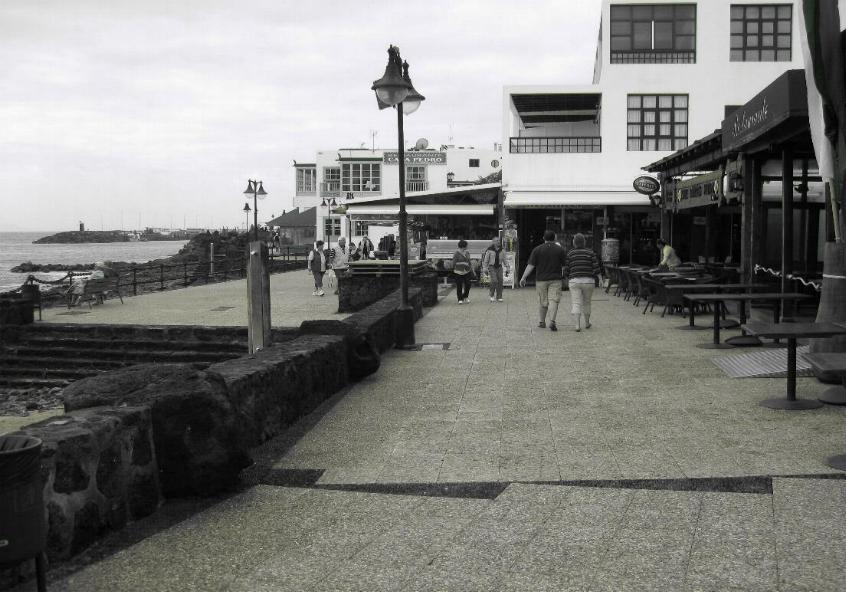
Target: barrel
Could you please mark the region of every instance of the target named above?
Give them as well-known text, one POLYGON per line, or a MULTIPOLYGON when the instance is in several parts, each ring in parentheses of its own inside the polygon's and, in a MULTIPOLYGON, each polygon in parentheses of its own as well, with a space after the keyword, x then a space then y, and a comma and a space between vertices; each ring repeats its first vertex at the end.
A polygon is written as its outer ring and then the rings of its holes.
POLYGON ((619 262, 619 240, 615 238, 606 238, 601 241, 601 254, 602 262, 608 264, 615 264, 619 262))
POLYGON ((46 527, 40 466, 42 440, 34 437, 22 435, 0 435, 0 564, 17 562, 37 556, 45 549, 47 531, 46 527))

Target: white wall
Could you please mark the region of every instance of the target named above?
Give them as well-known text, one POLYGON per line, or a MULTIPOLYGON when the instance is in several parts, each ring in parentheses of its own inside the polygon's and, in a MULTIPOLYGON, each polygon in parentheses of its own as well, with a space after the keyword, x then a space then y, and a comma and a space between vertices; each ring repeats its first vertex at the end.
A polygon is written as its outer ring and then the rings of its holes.
MULTIPOLYGON (((711 133, 722 124, 725 105, 743 105, 787 69, 803 68, 797 15, 802 3, 793 0, 792 62, 730 62, 730 5, 740 0, 700 0, 697 4, 696 64, 610 64, 610 0, 605 0, 602 9, 601 76, 597 86, 514 86, 504 88, 503 129, 503 190, 557 189, 570 191, 575 187, 613 187, 630 190, 632 180, 643 172, 640 168, 672 153, 653 151, 627 151, 627 94, 689 94, 688 144, 711 133), (601 118, 602 152, 591 154, 512 154, 508 152, 509 137, 528 134, 519 132, 519 119, 510 97, 514 94, 535 93, 583 93, 602 92, 601 118)), ((743 0, 743 4, 773 4, 774 0, 743 0)), ((674 4, 683 0, 649 0, 655 4, 674 4)), ((630 0, 613 0, 613 4, 637 4, 630 0)))

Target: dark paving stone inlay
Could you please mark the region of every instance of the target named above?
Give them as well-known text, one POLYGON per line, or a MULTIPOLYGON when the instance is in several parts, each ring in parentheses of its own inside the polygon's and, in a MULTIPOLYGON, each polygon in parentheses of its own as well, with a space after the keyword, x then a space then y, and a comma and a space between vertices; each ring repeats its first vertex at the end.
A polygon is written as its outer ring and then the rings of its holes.
POLYGON ((212 311, 224 311, 229 310, 235 308, 234 306, 220 306, 209 310, 212 311))
MULTIPOLYGON (((260 484, 293 487, 312 487, 318 489, 404 495, 482 499, 496 499, 512 482, 419 483, 316 484, 324 471, 303 469, 274 469, 263 474, 259 480, 260 484)), ((512 483, 623 489, 686 491, 697 491, 717 493, 733 493, 772 494, 772 476, 747 476, 741 477, 689 478, 681 479, 575 480, 547 481, 515 481, 512 483)), ((838 474, 779 475, 780 478, 810 479, 846 479, 846 473, 838 474)))

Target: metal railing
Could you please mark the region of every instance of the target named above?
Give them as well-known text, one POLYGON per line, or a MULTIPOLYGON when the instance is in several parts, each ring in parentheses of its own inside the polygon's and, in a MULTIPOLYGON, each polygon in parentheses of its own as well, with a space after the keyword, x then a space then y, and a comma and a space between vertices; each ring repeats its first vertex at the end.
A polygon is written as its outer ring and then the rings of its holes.
POLYGON ((429 187, 428 181, 416 180, 411 181, 406 181, 406 191, 411 192, 427 191, 429 187))
POLYGON ((696 63, 696 52, 692 50, 683 51, 669 50, 633 50, 629 51, 613 50, 610 57, 612 64, 689 64, 696 63))
POLYGON ((600 153, 602 144, 600 136, 574 136, 570 137, 510 137, 510 153, 600 153))
POLYGON ((324 182, 320 184, 320 191, 321 195, 329 197, 340 197, 341 191, 340 184, 339 180, 335 182, 324 182))
MULTIPOLYGON (((246 277, 247 259, 246 254, 222 253, 209 258, 173 263, 155 263, 133 264, 118 273, 119 280, 118 285, 122 292, 133 295, 203 284, 223 282, 246 277)), ((272 272, 281 272, 304 269, 310 246, 283 245, 278 247, 272 243, 268 243, 268 269, 272 272)), ((57 287, 62 290, 46 295, 45 299, 64 299, 65 290, 70 288, 74 278, 87 277, 91 272, 69 272, 64 276, 55 280, 46 280, 30 275, 24 284, 38 284, 57 287)))

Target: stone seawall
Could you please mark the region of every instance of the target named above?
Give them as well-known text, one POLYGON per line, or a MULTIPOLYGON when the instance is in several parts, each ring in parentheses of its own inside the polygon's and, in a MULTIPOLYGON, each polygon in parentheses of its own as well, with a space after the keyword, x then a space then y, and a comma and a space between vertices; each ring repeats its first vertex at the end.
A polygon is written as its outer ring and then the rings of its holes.
MULTIPOLYGON (((298 331, 277 329, 281 342, 253 355, 219 362, 203 368, 188 364, 152 364, 135 366, 75 382, 63 392, 67 413, 24 428, 21 432, 43 439, 42 468, 48 529, 48 560, 63 560, 83 550, 103 534, 154 512, 164 498, 209 495, 235 486, 240 471, 250 463, 249 448, 275 436, 365 372, 378 369, 378 354, 394 346, 394 313, 401 299, 397 291, 341 321, 306 321, 298 331), (376 360, 365 360, 370 351, 376 360)), ((88 330, 101 336, 162 330, 162 338, 201 339, 219 328, 159 328, 100 326, 88 330)), ((0 589, 15 584, 29 568, 25 565, 0 572, 0 589)), ((417 288, 409 291, 416 320, 423 314, 423 293, 417 288)), ((233 332, 233 338, 240 337, 239 329, 219 329, 233 332)))

